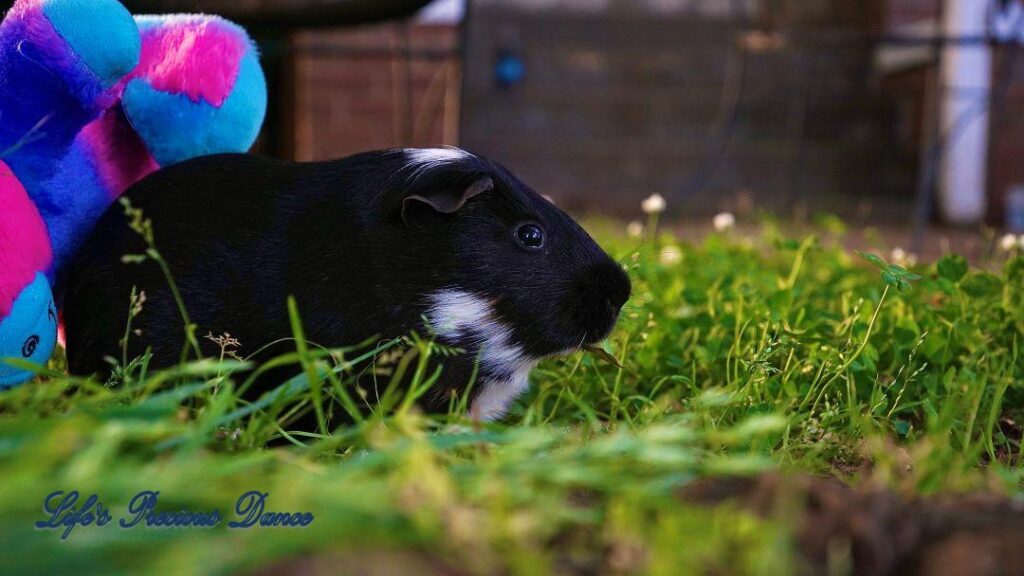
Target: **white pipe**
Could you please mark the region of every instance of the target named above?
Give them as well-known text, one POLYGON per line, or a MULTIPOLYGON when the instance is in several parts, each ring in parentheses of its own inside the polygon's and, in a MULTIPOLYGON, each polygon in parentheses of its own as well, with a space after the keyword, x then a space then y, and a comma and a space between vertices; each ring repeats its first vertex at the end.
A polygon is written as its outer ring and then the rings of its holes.
MULTIPOLYGON (((983 43, 969 44, 950 42, 943 48, 943 64, 941 74, 943 89, 942 114, 942 133, 946 139, 939 176, 939 197, 942 214, 948 222, 962 225, 980 223, 985 218, 987 207, 987 179, 989 132, 989 100, 992 78, 992 55, 990 47, 983 43)), ((993 4, 988 0, 947 0, 943 24, 944 35, 950 39, 966 37, 981 38, 987 34, 988 8, 993 4)))

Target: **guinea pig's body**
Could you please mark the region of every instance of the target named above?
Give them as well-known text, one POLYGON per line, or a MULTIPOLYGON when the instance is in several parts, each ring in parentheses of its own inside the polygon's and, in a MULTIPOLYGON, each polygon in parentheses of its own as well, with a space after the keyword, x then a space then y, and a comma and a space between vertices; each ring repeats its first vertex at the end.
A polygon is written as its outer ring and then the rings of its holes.
MULTIPOLYGON (((329 163, 297 164, 244 155, 219 155, 189 161, 161 171, 139 183, 125 195, 152 223, 156 246, 165 259, 198 335, 228 333, 241 342, 243 356, 292 335, 286 300, 295 296, 308 341, 327 347, 350 346, 373 337, 396 338, 426 328, 442 342, 465 352, 444 359, 441 380, 422 402, 429 411, 447 409, 450 391, 464 390, 474 376, 472 414, 481 419, 497 419, 528 385, 528 374, 540 359, 605 339, 630 293, 628 277, 573 220, 495 163, 460 150, 445 149, 377 151, 329 163)), ((152 348, 151 368, 167 367, 178 362, 184 341, 183 321, 165 277, 156 263, 125 264, 121 257, 146 251, 141 236, 130 228, 122 206, 115 206, 106 213, 78 258, 67 289, 65 318, 69 367, 73 374, 109 373, 106 357, 121 358, 132 288, 146 292, 146 300, 133 324, 128 349, 130 359, 152 348)), ((214 356, 220 351, 214 342, 204 342, 204 353, 214 356)))

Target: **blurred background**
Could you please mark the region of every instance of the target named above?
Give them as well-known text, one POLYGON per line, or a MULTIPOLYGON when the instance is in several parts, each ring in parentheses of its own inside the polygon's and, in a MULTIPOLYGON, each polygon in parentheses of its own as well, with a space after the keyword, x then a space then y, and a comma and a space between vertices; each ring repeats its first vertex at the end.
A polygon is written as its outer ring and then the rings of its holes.
POLYGON ((398 146, 458 145, 505 163, 535 187, 574 212, 633 217, 641 200, 655 193, 665 196, 672 217, 701 219, 725 210, 741 216, 765 210, 796 219, 830 211, 855 224, 886 225, 916 231, 919 245, 928 225, 1024 230, 1024 57, 1019 56, 1024 38, 1024 3, 1018 0, 485 0, 141 0, 124 2, 135 12, 203 11, 223 14, 248 26, 260 42, 273 93, 271 111, 259 148, 263 153, 300 160, 328 159, 370 149, 398 146))

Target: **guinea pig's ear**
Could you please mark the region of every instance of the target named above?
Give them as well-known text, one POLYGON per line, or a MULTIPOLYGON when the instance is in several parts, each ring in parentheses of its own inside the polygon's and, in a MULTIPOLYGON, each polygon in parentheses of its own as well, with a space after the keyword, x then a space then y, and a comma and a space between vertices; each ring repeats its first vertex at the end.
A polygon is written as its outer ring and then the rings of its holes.
POLYGON ((479 195, 494 190, 494 181, 489 177, 482 177, 466 187, 451 188, 441 187, 409 196, 404 199, 402 209, 402 220, 410 226, 410 218, 414 206, 426 206, 441 214, 453 214, 463 207, 469 200, 479 195))

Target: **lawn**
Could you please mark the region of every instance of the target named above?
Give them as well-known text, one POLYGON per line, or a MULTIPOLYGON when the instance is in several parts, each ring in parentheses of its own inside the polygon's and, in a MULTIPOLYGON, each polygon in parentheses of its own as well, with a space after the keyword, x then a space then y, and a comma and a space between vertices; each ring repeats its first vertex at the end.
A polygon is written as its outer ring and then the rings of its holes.
MULTIPOLYGON (((532 375, 533 390, 501 424, 467 422, 457 402, 447 416, 425 416, 416 409, 415 392, 387 394, 385 404, 328 435, 289 430, 278 423, 335 395, 356 406, 362 397, 351 384, 353 364, 377 357, 383 377, 411 370, 421 388, 437 376, 422 370, 425 358, 445 351, 418 337, 322 353, 304 348, 286 360, 303 364, 303 374, 254 405, 241 400, 229 341, 222 360, 208 359, 155 375, 132 362, 116 383, 80 381, 61 376, 57 362, 48 377, 0 395, 0 572, 102 574, 404 574, 690 574, 786 574, 808 569, 799 521, 808 493, 760 507, 743 503, 757 486, 806 486, 814 476, 839 479, 824 489, 853 499, 875 491, 899 505, 973 491, 1007 502, 1024 498, 1024 463, 1020 451, 1024 396, 1024 257, 994 245, 991 257, 971 264, 954 255, 902 268, 887 246, 878 246, 872 255, 847 252, 840 223, 831 219, 807 236, 792 238, 769 220, 752 237, 725 230, 692 245, 646 229, 596 222, 590 227, 633 277, 634 295, 604 352, 593 351, 546 362, 532 375), (48 519, 43 500, 56 491, 98 496, 111 521, 94 506, 92 524, 35 528, 48 519), (312 513, 309 526, 230 528, 240 496, 252 490, 267 494, 265 512, 312 513), (216 509, 220 520, 214 528, 121 526, 146 490, 160 492, 156 520, 200 522, 216 509), (739 498, 705 497, 723 481, 739 498)), ((851 543, 830 541, 821 565, 837 575, 853 570, 851 543)))

